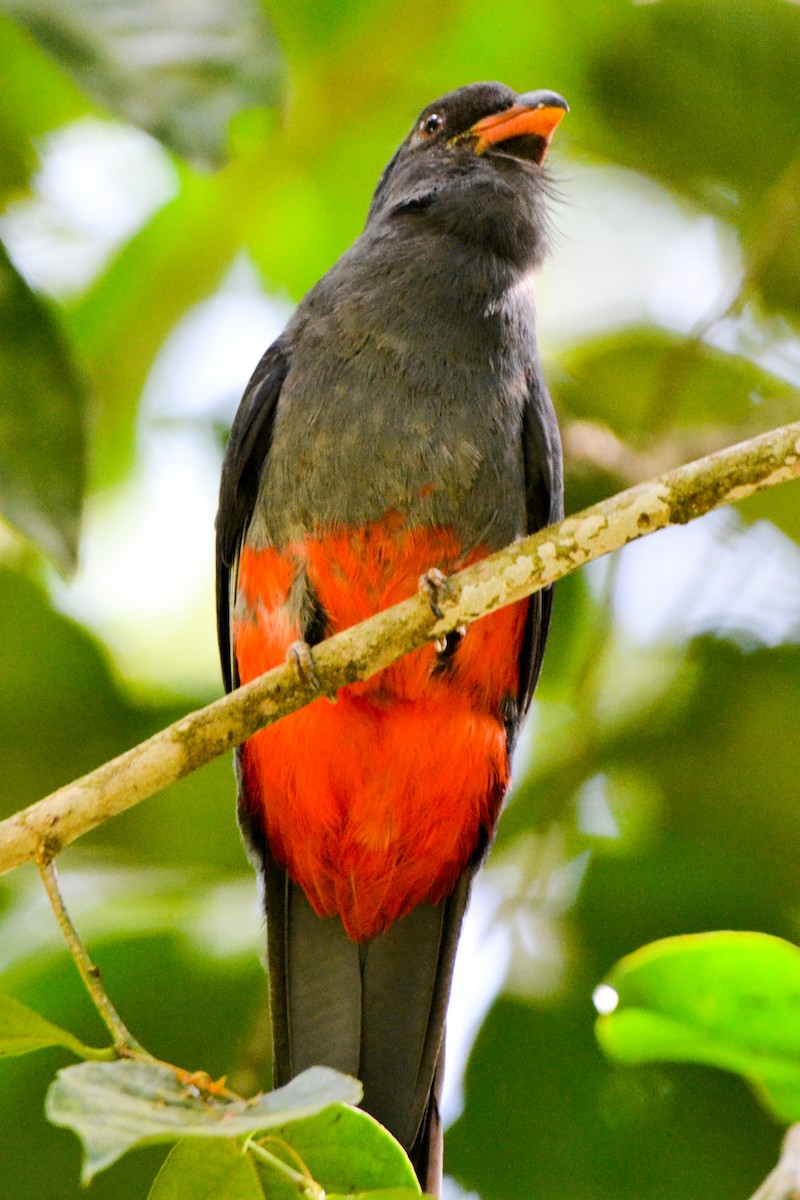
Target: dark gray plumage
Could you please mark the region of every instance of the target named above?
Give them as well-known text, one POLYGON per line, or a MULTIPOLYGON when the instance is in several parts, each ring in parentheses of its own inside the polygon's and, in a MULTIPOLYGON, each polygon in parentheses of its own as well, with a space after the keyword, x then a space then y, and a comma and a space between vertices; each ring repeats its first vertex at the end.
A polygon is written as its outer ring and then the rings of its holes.
MULTIPOLYGON (((379 181, 364 233, 308 294, 254 373, 234 422, 223 471, 217 528, 219 637, 226 687, 239 681, 231 633, 236 614, 238 557, 243 549, 286 548, 321 529, 360 527, 398 512, 409 528, 448 527, 464 549, 497 548, 562 517, 562 477, 558 427, 539 367, 531 274, 547 249, 543 156, 564 102, 552 92, 518 96, 500 84, 479 84, 438 99, 424 111, 379 181), (481 120, 495 114, 508 125, 484 136, 481 120), (526 114, 547 110, 554 117, 549 128, 526 114)), ((453 894, 436 904, 420 904, 381 935, 358 943, 350 940, 337 917, 321 919, 269 849, 263 823, 240 775, 240 818, 265 886, 277 1083, 320 1061, 362 1078, 366 1106, 409 1150, 423 1186, 436 1192, 442 1166, 437 1104, 442 1072, 442 1037, 454 955, 470 881, 493 830, 481 829, 453 894)), ((550 616, 551 595, 545 591, 531 600, 520 653, 519 687, 496 718, 506 725, 508 754, 538 677, 550 616)), ((284 611, 311 644, 328 633, 328 617, 306 570, 298 566, 284 611)))

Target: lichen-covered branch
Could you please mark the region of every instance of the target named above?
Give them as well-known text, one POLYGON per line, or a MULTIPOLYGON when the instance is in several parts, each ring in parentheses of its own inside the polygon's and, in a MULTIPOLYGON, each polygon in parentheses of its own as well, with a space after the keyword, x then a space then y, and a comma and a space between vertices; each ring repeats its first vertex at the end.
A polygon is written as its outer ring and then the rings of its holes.
MULTIPOLYGON (((539 590, 584 564, 662 527, 685 523, 717 507, 742 499, 757 490, 800 477, 800 420, 695 461, 633 487, 505 549, 451 577, 441 605, 442 620, 435 619, 428 601, 419 594, 314 647, 315 670, 325 692, 332 696, 341 686, 366 678, 430 640, 539 590)), ((210 705, 187 716, 127 752, 0 823, 0 874, 42 854, 50 857, 87 831, 199 768, 270 723, 319 698, 289 662, 210 705)))
POLYGON ((101 1018, 114 1039, 114 1051, 119 1055, 150 1058, 148 1053, 127 1029, 103 986, 98 968, 93 964, 80 938, 64 903, 60 888, 55 862, 43 851, 35 858, 55 917, 80 976, 101 1018))

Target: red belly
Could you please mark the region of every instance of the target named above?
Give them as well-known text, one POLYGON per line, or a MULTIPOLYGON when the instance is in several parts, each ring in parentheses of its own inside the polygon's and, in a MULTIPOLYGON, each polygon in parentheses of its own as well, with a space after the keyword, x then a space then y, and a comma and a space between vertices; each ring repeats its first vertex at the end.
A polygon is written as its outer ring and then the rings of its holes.
MULTIPOLYGON (((365 681, 342 689, 335 704, 323 698, 255 735, 242 748, 248 802, 264 825, 273 855, 304 890, 320 917, 339 913, 349 935, 355 939, 376 935, 421 902, 436 902, 451 890, 486 832, 493 828, 508 782, 506 735, 499 709, 504 696, 517 690, 519 653, 528 601, 479 620, 469 630, 445 669, 435 670, 436 649, 432 644, 412 653, 365 681)), ((362 528, 310 537, 281 551, 243 549, 239 572, 239 601, 233 630, 239 674, 242 684, 284 661, 288 647, 302 635, 288 612, 288 593, 293 579, 303 567, 334 631, 340 631, 416 592, 420 575, 434 565, 451 572, 487 551, 462 556, 453 533, 445 529, 407 529, 396 519, 362 528)))

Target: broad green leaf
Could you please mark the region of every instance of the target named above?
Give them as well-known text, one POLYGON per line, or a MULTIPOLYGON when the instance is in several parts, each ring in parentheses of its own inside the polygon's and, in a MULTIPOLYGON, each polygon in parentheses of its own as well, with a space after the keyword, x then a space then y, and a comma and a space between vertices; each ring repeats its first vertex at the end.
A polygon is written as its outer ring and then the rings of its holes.
MULTIPOLYGON (((213 694, 197 695, 166 691, 133 699, 120 684, 106 647, 82 625, 55 609, 42 585, 9 564, 0 568, 0 753, 3 786, 0 790, 0 817, 4 817, 129 748, 187 712, 213 699, 213 694)), ((80 845, 93 848, 108 865, 121 853, 126 864, 197 865, 203 870, 239 873, 252 885, 233 814, 234 784, 229 761, 224 756, 166 790, 157 800, 157 819, 153 820, 147 806, 138 806, 87 835, 80 845), (203 838, 186 838, 187 811, 204 831, 203 838)), ((151 896, 151 908, 162 902, 169 914, 169 898, 160 892, 151 896)), ((149 888, 130 879, 125 885, 132 893, 149 888)), ((261 968, 253 954, 252 978, 261 978, 261 968)), ((105 884, 90 885, 100 904, 105 884)), ((114 923, 107 910, 103 930, 114 923)), ((228 1060, 223 1057, 216 1069, 221 1073, 228 1060)), ((131 927, 127 915, 119 923, 131 927)))
POLYGON ((86 470, 86 398, 83 384, 72 362, 65 340, 53 316, 22 280, 0 246, 0 512, 45 551, 64 572, 76 564, 80 521, 86 470))
POLYGON ((328 1068, 314 1067, 304 1072, 286 1086, 249 1101, 223 1101, 197 1095, 196 1090, 182 1086, 171 1069, 156 1063, 122 1061, 109 1064, 87 1063, 61 1070, 48 1091, 46 1109, 51 1122, 73 1129, 85 1145, 82 1178, 87 1182, 98 1172, 106 1168, 136 1144, 173 1141, 183 1136, 234 1137, 270 1128, 315 1113, 333 1103, 357 1103, 361 1096, 361 1084, 328 1068))
POLYGON ((280 42, 293 64, 305 68, 324 68, 337 48, 351 44, 354 34, 363 19, 382 15, 380 10, 385 7, 384 0, 293 0, 292 5, 270 4, 270 15, 280 42))
POLYGON ((5 633, 0 640, 0 756, 3 762, 4 785, 0 797, 0 814, 6 816, 138 741, 137 713, 112 676, 106 651, 88 631, 53 608, 42 585, 7 566, 0 570, 0 612, 5 633), (45 753, 37 730, 48 729, 45 753))
POLYGON ((756 493, 737 506, 743 518, 750 523, 763 519, 770 520, 789 537, 800 543, 800 489, 795 481, 788 486, 781 485, 777 487, 768 488, 756 493))
POLYGON ((724 0, 665 0, 657 4, 627 6, 617 25, 598 38, 585 69, 592 97, 584 142, 589 149, 658 179, 739 228, 748 252, 757 262, 756 279, 768 304, 800 315, 800 291, 797 282, 800 242, 797 217, 797 135, 794 115, 800 106, 800 7, 784 0, 749 0, 745 4, 724 0))
POLYGON ((264 1195, 252 1157, 244 1151, 242 1145, 235 1140, 219 1139, 212 1140, 188 1137, 177 1143, 163 1164, 148 1196, 148 1200, 263 1200, 264 1195))
MULTIPOLYGON (((446 1166, 465 1192, 494 1200, 692 1200, 745 1200, 774 1164, 780 1133, 738 1079, 725 1073, 692 1068, 643 1067, 635 1071, 614 1066, 600 1053, 593 1035, 586 965, 592 958, 592 946, 576 966, 576 982, 562 994, 523 1001, 506 993, 494 1004, 480 1030, 466 1070, 464 1112, 446 1134, 446 1166)), ((603 916, 614 911, 613 898, 602 894, 603 916)), ((535 973, 541 961, 528 957, 528 969, 535 973)), ((665 910, 675 918, 679 895, 665 910)), ((584 923, 571 925, 577 936, 584 936, 584 923)))
POLYGON ((4 15, 0 15, 0 78, 3 82, 0 94, 0 193, 15 193, 24 189, 38 162, 35 139, 86 113, 88 106, 86 99, 39 47, 31 36, 4 15))
POLYGON ((47 1047, 59 1045, 68 1049, 81 1058, 95 1058, 108 1053, 86 1046, 69 1032, 53 1024, 14 998, 0 994, 0 1058, 23 1055, 47 1047))
POLYGON ((790 385, 744 358, 654 327, 628 328, 581 343, 565 356, 551 379, 552 390, 563 414, 605 422, 624 438, 659 429, 753 425, 764 428, 797 418, 797 391, 790 385))
MULTIPOLYGON (((800 831, 797 820, 797 729, 800 722, 800 650, 792 646, 744 651, 733 644, 709 638, 696 640, 682 661, 673 654, 662 664, 663 651, 647 655, 641 647, 634 654, 621 645, 610 665, 621 676, 644 666, 653 672, 655 686, 648 691, 631 690, 631 702, 617 712, 594 714, 589 721, 569 711, 553 714, 552 725, 537 739, 535 760, 499 824, 496 848, 505 850, 516 839, 568 814, 582 783, 596 775, 632 771, 644 782, 648 779, 669 814, 669 830, 695 845, 710 844, 718 854, 725 850, 740 860, 740 868, 774 895, 796 896, 800 831)), ((764 599, 781 611, 793 599, 781 595, 764 599)))
MULTIPOLYGON (((395 1188, 371 1190, 365 1192, 349 1193, 345 1194, 337 1192, 333 1193, 326 1193, 326 1200, 418 1200, 421 1194, 417 1186, 417 1189, 405 1188, 395 1188)), ((427 1200, 431 1200, 426 1193, 427 1200)))
POLYGON ((725 215, 733 215, 741 197, 757 200, 797 153, 795 115, 800 98, 800 78, 796 69, 800 51, 800 9, 784 0, 749 0, 745 5, 724 0, 664 0, 659 4, 622 8, 618 23, 596 42, 587 71, 598 119, 605 133, 600 152, 638 170, 644 170, 715 207, 725 215), (768 87, 758 87, 758 80, 769 80, 768 87))
MULTIPOLYGON (((770 252, 764 255, 764 260, 757 262, 754 280, 767 307, 787 314, 797 323, 800 313, 800 240, 798 215, 800 190, 800 158, 787 170, 776 188, 765 197, 760 218, 769 230, 770 252)), ((758 224, 752 238, 755 245, 754 258, 759 259, 758 224)))
POLYGON ((597 1018, 596 1030, 601 1046, 610 1057, 625 1063, 680 1061, 703 1063, 737 1072, 753 1084, 773 1111, 788 1122, 800 1119, 800 949, 781 939, 757 933, 726 932, 679 936, 658 941, 624 958, 608 975, 605 984, 618 999, 614 1010, 597 1018))
MULTIPOLYGON (((104 981, 130 1025, 156 1051, 192 1065, 202 1063, 217 1076, 239 1060, 243 1044, 254 1026, 266 986, 256 947, 231 959, 222 948, 231 935, 228 917, 215 916, 209 945, 202 931, 197 941, 191 933, 164 933, 175 892, 163 885, 161 872, 122 872, 104 869, 113 859, 113 849, 96 855, 98 872, 73 872, 87 853, 79 848, 67 853, 73 868, 63 867, 62 881, 71 913, 102 969, 104 981), (136 911, 135 891, 139 891, 143 910, 136 911), (162 911, 155 919, 149 914, 159 905, 162 911)), ((56 1050, 0 1061, 0 1110, 3 1114, 3 1134, 0 1139, 0 1195, 63 1200, 88 1200, 79 1180, 80 1144, 71 1133, 45 1120, 44 1098, 64 1051, 56 1050)), ((85 1042, 101 1044, 97 1018, 63 944, 32 945, 27 961, 20 959, 0 979, 0 986, 58 1024, 65 1025, 85 1042)), ((144 1200, 170 1147, 162 1144, 135 1150, 96 1178, 89 1194, 101 1200, 144 1200)), ((5 889, 21 890, 16 919, 18 939, 24 938, 23 925, 37 944, 42 928, 56 927, 34 871, 22 871, 0 880, 0 906, 5 889)), ((183 890, 201 903, 216 890, 220 876, 192 874, 184 877, 183 890)), ((0 946, 5 950, 13 914, 6 911, 0 924, 0 946)), ((269 1031, 264 1022, 260 1048, 266 1060, 269 1052, 269 1031)), ((256 1070, 250 1070, 252 1085, 257 1087, 256 1070)), ((178 904, 178 925, 186 929, 178 904)))
MULTIPOLYGON (((401 1189, 408 1195, 420 1196, 419 1185, 406 1153, 386 1129, 365 1112, 338 1104, 310 1117, 271 1129, 267 1149, 296 1168, 298 1155, 316 1181, 322 1185, 326 1192, 351 1196, 377 1189, 401 1189), (282 1143, 295 1152, 282 1151, 282 1143)), ((270 1200, 292 1200, 297 1190, 280 1172, 258 1159, 270 1200)))
POLYGON ((97 407, 93 432, 93 484, 103 486, 116 482, 130 466, 133 451, 135 419, 142 390, 159 349, 185 312, 214 292, 247 239, 250 229, 265 204, 265 163, 260 150, 230 163, 224 170, 211 177, 196 175, 185 168, 181 173, 181 191, 138 232, 68 314, 75 346, 91 378, 97 407))
POLYGON ((242 109, 274 105, 280 96, 282 73, 280 53, 262 6, 254 0, 212 0, 200 7, 182 4, 163 5, 143 0, 4 0, 4 5, 72 75, 87 93, 128 121, 147 130, 179 154, 202 164, 218 163, 223 154, 229 120, 242 109))

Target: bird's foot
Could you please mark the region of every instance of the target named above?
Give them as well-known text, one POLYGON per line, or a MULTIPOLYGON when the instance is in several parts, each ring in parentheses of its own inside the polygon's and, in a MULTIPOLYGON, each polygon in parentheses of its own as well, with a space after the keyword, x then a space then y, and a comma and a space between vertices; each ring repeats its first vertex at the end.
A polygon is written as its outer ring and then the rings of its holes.
POLYGON ((439 602, 448 597, 449 593, 449 579, 439 568, 432 568, 423 574, 419 580, 419 592, 427 600, 436 619, 441 620, 444 616, 439 602))
POLYGON ((466 625, 461 625, 441 637, 437 638, 434 643, 435 648, 440 660, 444 660, 451 659, 458 648, 466 633, 467 629, 466 625))
POLYGON ((300 638, 289 646, 286 656, 286 661, 294 665, 300 680, 305 687, 322 694, 323 689, 315 667, 311 648, 308 643, 300 638))

